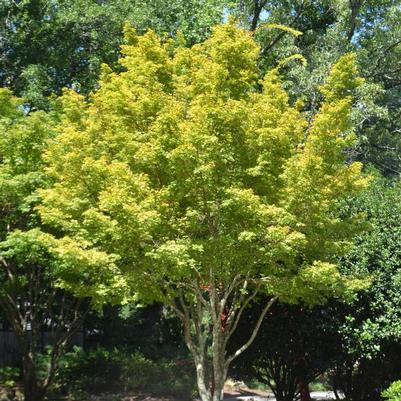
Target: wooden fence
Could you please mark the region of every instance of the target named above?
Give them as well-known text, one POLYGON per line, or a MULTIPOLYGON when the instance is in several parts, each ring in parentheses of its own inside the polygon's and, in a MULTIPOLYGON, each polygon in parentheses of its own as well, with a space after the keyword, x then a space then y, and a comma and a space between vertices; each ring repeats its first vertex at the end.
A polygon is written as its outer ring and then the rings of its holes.
MULTIPOLYGON (((20 363, 20 355, 19 346, 15 335, 13 331, 0 331, 0 367, 9 366, 18 366, 20 363)), ((41 337, 39 343, 38 352, 44 352, 46 347, 51 343, 51 332, 42 332, 41 337)), ((76 345, 83 347, 84 343, 84 332, 79 332, 74 334, 69 343, 69 347, 76 345)))

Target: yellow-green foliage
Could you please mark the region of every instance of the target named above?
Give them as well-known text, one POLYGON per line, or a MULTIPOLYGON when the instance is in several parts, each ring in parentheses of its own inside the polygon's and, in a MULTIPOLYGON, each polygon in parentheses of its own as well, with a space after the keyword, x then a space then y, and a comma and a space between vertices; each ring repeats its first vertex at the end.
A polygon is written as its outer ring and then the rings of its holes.
MULTIPOLYGON (((40 200, 36 189, 47 186, 48 180, 44 170, 43 154, 48 142, 54 135, 52 128, 58 121, 57 116, 39 112, 32 113, 27 117, 24 111, 22 100, 15 98, 7 89, 0 89, 0 207, 2 214, 0 225, 0 256, 13 272, 10 276, 3 275, 0 284, 0 294, 5 292, 11 297, 18 297, 18 291, 27 292, 25 285, 29 277, 31 267, 35 266, 54 285, 68 290, 76 296, 92 298, 94 304, 100 305, 106 301, 115 300, 122 301, 126 296, 125 282, 116 264, 116 256, 91 248, 92 243, 78 242, 67 237, 56 239, 51 235, 42 231, 39 217, 35 209, 40 200)), ((63 110, 65 117, 79 126, 79 116, 81 111, 77 112, 81 99, 71 93, 65 100, 63 110)), ((71 171, 75 170, 71 163, 71 171)))
POLYGON ((344 151, 354 140, 350 118, 352 90, 360 84, 352 54, 339 59, 322 91, 326 98, 310 126, 298 109, 290 105, 277 70, 270 71, 263 79, 259 78, 258 63, 259 49, 249 33, 228 24, 215 28, 210 39, 191 48, 177 48, 170 42, 162 43, 153 31, 138 37, 132 29, 126 28, 121 65, 123 72, 114 72, 104 66, 99 88, 88 101, 71 91, 66 91, 61 101, 62 114, 57 135, 46 154, 49 175, 54 185, 40 192, 45 202, 40 209, 42 220, 67 234, 69 246, 82 247, 82 253, 98 250, 119 258, 119 265, 134 290, 149 298, 165 299, 182 285, 205 288, 212 283, 221 288, 229 286, 235 276, 247 277, 264 283, 267 291, 289 301, 304 299, 310 302, 322 301, 328 296, 342 296, 361 283, 339 275, 335 265, 336 256, 345 251, 356 226, 356 219, 344 221, 335 214, 339 199, 362 190, 367 184, 359 163, 345 164, 344 151))

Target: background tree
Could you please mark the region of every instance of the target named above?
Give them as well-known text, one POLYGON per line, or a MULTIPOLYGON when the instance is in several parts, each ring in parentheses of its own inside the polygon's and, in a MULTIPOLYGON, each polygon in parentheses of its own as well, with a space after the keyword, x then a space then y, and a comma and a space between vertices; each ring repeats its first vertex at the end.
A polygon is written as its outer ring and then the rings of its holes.
POLYGON ((305 109, 313 114, 317 109, 321 99, 318 89, 327 76, 331 67, 342 54, 352 51, 356 53, 362 74, 367 80, 357 93, 359 106, 353 116, 358 129, 358 141, 349 153, 352 158, 372 163, 387 175, 398 175, 400 171, 399 150, 400 146, 399 83, 401 31, 398 22, 400 18, 400 0, 355 0, 334 2, 325 0, 238 0, 234 1, 214 0, 164 0, 144 1, 140 0, 76 1, 65 0, 55 1, 32 0, 20 2, 5 0, 0 3, 0 18, 5 22, 0 28, 0 86, 10 87, 16 94, 25 96, 28 105, 35 108, 48 108, 48 96, 53 93, 59 94, 62 87, 69 87, 86 94, 95 88, 102 63, 117 66, 124 22, 128 22, 142 32, 149 28, 171 37, 180 29, 189 45, 200 41, 209 36, 211 27, 233 13, 244 26, 253 31, 262 48, 262 63, 266 71, 275 66, 277 61, 296 53, 302 53, 308 61, 306 68, 293 62, 286 65, 284 84, 292 99, 305 98, 305 109), (277 23, 303 33, 295 37, 290 34, 290 29, 277 29, 277 23))
MULTIPOLYGON (((242 356, 234 367, 236 374, 256 378, 263 382, 274 379, 271 383, 273 390, 279 384, 292 396, 297 390, 297 358, 293 356, 304 350, 307 356, 301 371, 312 377, 315 372, 326 370, 331 378, 334 391, 338 394, 343 393, 349 400, 380 400, 380 393, 393 381, 399 377, 400 363, 398 356, 400 351, 399 314, 400 310, 399 287, 399 246, 400 212, 399 208, 400 186, 398 181, 388 181, 378 175, 370 190, 354 198, 349 199, 341 208, 342 214, 349 215, 359 212, 364 212, 370 224, 370 229, 357 237, 357 246, 340 261, 340 268, 345 272, 372 275, 372 286, 358 293, 357 300, 351 305, 335 302, 300 313, 298 306, 289 308, 285 306, 288 315, 286 319, 277 314, 267 316, 262 326, 260 334, 247 353, 242 356)), ((249 331, 245 319, 237 335, 241 336, 241 331, 249 331)), ((248 319, 255 319, 251 310, 248 319)))
POLYGON ((367 80, 357 93, 359 106, 355 111, 354 118, 357 127, 358 141, 349 153, 349 157, 373 164, 387 175, 398 175, 400 171, 399 149, 400 145, 399 83, 401 31, 398 22, 400 18, 400 0, 352 0, 348 1, 304 0, 289 1, 285 0, 194 0, 188 1, 176 0, 130 1, 126 0, 88 1, 54 1, 32 0, 20 2, 5 0, 0 3, 0 18, 5 22, 0 28, 0 86, 10 87, 16 94, 25 96, 28 105, 35 108, 49 108, 48 96, 53 93, 60 94, 61 88, 69 87, 86 94, 95 88, 103 62, 118 68, 119 46, 122 42, 122 28, 125 20, 142 32, 149 28, 171 37, 180 29, 190 46, 209 36, 211 27, 233 13, 246 28, 256 32, 255 37, 262 48, 261 63, 266 71, 276 65, 277 61, 296 53, 302 53, 308 61, 307 67, 291 62, 284 69, 284 84, 292 99, 305 98, 305 110, 313 114, 317 109, 321 100, 318 88, 324 81, 332 66, 341 55, 351 51, 356 53, 361 72, 367 80), (289 33, 292 29, 303 33, 294 37, 289 33), (277 29, 278 24, 291 29, 277 29))
POLYGON ((58 362, 66 347, 68 341, 79 328, 85 315, 91 307, 113 299, 122 300, 124 283, 112 259, 106 254, 93 250, 84 253, 66 238, 61 242, 56 242, 52 236, 46 233, 41 225, 36 209, 40 199, 35 189, 46 186, 46 179, 42 157, 47 141, 52 134, 53 115, 48 115, 42 112, 33 113, 27 117, 22 106, 23 100, 14 98, 8 90, 0 89, 0 209, 1 213, 0 228, 0 307, 16 336, 22 358, 22 365, 25 400, 30 401, 42 400, 58 368, 58 362), (49 332, 49 361, 43 377, 37 375, 38 353, 42 331, 49 332))
POLYGON ((325 102, 309 127, 299 111, 288 104, 288 98, 281 86, 277 70, 271 71, 259 82, 257 65, 259 49, 248 32, 239 30, 230 24, 216 28, 211 38, 191 48, 174 48, 171 41, 163 43, 151 32, 139 38, 128 28, 121 64, 125 71, 117 74, 105 66, 99 88, 88 103, 74 92, 66 92, 63 101, 64 117, 57 129, 58 134, 47 153, 48 173, 53 179, 52 187, 41 192, 44 198, 41 214, 46 223, 64 232, 81 250, 101 249, 113 258, 117 257, 133 291, 145 301, 162 301, 170 306, 182 322, 185 340, 196 365, 199 392, 203 401, 220 400, 229 364, 251 344, 266 313, 277 298, 286 301, 322 302, 329 296, 348 296, 360 282, 340 276, 335 265, 336 256, 347 249, 349 237, 355 232, 357 219, 339 219, 333 215, 338 200, 348 194, 357 193, 367 185, 359 163, 345 164, 343 152, 353 141, 351 119, 351 92, 360 84, 352 55, 341 58, 322 90, 325 102), (236 328, 244 310, 261 291, 270 295, 270 301, 264 307, 249 339, 231 355, 226 354, 227 345, 236 328))
POLYGON ((86 94, 95 88, 99 76, 101 63, 106 63, 111 66, 115 64, 120 54, 119 47, 122 42, 123 23, 128 22, 142 32, 150 27, 161 34, 174 35, 179 28, 190 45, 205 38, 214 24, 221 22, 223 11, 223 3, 217 0, 174 0, 170 1, 162 0, 149 1, 109 0, 104 1, 62 0, 51 1, 41 0, 30 0, 24 1, 2 0, 0 4, 0 18, 2 22, 0 29, 0 85, 12 89, 16 95, 24 96, 27 103, 32 107, 41 109, 48 107, 48 96, 54 93, 59 95, 63 87, 73 88, 81 93, 86 94))
POLYGON ((399 241, 401 225, 401 215, 400 204, 401 190, 399 182, 391 183, 379 178, 369 191, 351 202, 344 212, 349 214, 364 210, 371 224, 371 229, 358 237, 357 245, 341 264, 343 270, 364 271, 372 275, 372 285, 359 293, 357 302, 350 308, 339 305, 328 310, 335 318, 336 326, 331 330, 340 331, 340 337, 337 362, 334 371, 334 385, 353 401, 362 400, 380 400, 380 393, 393 381, 399 379, 400 363, 398 356, 401 348, 400 333, 400 321, 401 301, 399 292, 400 278, 400 252, 399 241))
POLYGON ((297 64, 289 64, 285 71, 285 85, 292 97, 297 98, 301 96, 305 97, 305 110, 313 114, 320 102, 319 87, 329 72, 331 67, 341 55, 351 51, 356 53, 362 76, 366 78, 365 85, 360 87, 357 97, 359 105, 354 115, 354 120, 357 127, 358 141, 349 154, 352 158, 372 163, 385 174, 397 176, 400 172, 400 149, 399 80, 401 41, 400 23, 400 0, 351 0, 347 1, 303 0, 290 1, 282 0, 242 0, 233 3, 232 11, 241 20, 242 24, 255 32, 255 36, 262 48, 263 64, 269 68, 283 58, 295 53, 302 53, 308 61, 307 67, 297 64), (302 35, 292 36, 289 29, 265 29, 270 25, 278 24, 300 31, 302 35))
MULTIPOLYGON (((326 307, 317 307, 311 308, 300 305, 294 305, 276 304, 267 315, 263 322, 258 336, 250 347, 234 364, 231 375, 242 380, 249 380, 256 379, 271 389, 278 401, 290 401, 309 398, 308 385, 326 372, 333 362, 337 349, 332 345, 340 340, 338 335, 333 329, 332 320, 326 307), (301 397, 301 390, 307 393, 301 397)), ((256 318, 263 303, 261 301, 246 312, 233 339, 234 347, 249 335, 249 329, 256 318)))

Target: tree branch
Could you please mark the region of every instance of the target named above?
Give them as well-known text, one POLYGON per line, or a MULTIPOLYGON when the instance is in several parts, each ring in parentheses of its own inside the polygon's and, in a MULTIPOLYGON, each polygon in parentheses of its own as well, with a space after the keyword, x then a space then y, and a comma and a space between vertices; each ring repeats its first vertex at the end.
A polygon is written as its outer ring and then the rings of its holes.
MULTIPOLYGON (((261 53, 262 57, 264 55, 280 41, 288 32, 284 30, 282 30, 270 43, 270 44, 262 49, 261 53)), ((291 27, 298 21, 298 20, 301 16, 304 10, 304 5, 305 7, 306 0, 303 0, 297 13, 291 22, 286 26, 291 27)))
POLYGON ((255 338, 258 332, 262 322, 265 316, 268 311, 276 301, 277 301, 278 297, 273 297, 266 305, 262 311, 260 316, 252 333, 250 337, 246 343, 239 348, 236 352, 226 359, 225 366, 227 370, 232 361, 240 355, 251 345, 255 338))
POLYGON ((267 4, 267 0, 261 0, 259 3, 259 0, 254 0, 254 7, 252 19, 250 29, 251 31, 255 31, 258 25, 260 17, 260 15, 263 9, 266 5, 267 4))
POLYGON ((349 28, 347 36, 348 41, 351 41, 354 35, 356 28, 356 22, 361 8, 363 4, 364 0, 353 0, 355 1, 350 0, 351 12, 350 18, 349 21, 349 28))

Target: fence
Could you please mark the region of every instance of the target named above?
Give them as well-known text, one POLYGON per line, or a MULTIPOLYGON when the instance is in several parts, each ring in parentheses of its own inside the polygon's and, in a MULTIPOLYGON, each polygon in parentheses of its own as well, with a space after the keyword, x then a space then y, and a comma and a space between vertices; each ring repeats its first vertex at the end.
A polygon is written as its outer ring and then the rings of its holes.
MULTIPOLYGON (((20 352, 18 343, 14 331, 0 331, 0 367, 7 366, 16 366, 20 364, 20 352)), ((38 352, 44 352, 46 347, 51 344, 51 332, 42 332, 41 337, 39 343, 38 352)), ((69 347, 76 345, 83 347, 84 343, 84 332, 78 332, 73 335, 69 342, 69 347)))

